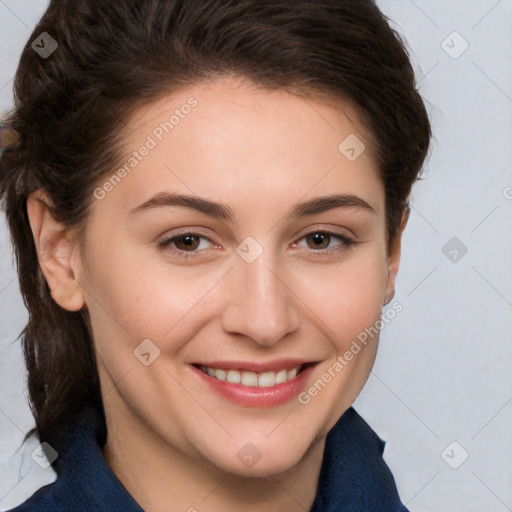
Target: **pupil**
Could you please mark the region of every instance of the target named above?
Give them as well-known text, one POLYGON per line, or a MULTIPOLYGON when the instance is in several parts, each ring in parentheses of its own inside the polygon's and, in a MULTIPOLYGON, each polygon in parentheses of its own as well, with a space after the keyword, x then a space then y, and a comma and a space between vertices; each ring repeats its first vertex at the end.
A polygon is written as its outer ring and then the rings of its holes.
POLYGON ((323 248, 328 246, 330 236, 323 233, 316 233, 312 235, 311 236, 313 241, 315 245, 315 248, 319 248, 320 246, 323 248))
POLYGON ((178 245, 181 245, 185 247, 183 248, 189 249, 193 249, 197 247, 197 237, 192 235, 184 235, 178 241, 178 245))

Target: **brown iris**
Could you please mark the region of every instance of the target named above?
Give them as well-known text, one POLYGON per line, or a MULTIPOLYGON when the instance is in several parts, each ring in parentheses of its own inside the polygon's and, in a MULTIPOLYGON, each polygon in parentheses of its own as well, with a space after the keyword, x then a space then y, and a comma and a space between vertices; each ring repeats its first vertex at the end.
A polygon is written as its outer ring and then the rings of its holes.
POLYGON ((306 236, 307 244, 309 248, 316 249, 322 249, 328 247, 330 242, 331 237, 328 233, 317 232, 316 233, 312 233, 306 236), (308 243, 312 240, 313 244, 308 243))
POLYGON ((191 251, 195 250, 198 246, 200 242, 200 237, 195 235, 190 234, 186 234, 175 238, 175 245, 177 249, 187 251, 191 251))

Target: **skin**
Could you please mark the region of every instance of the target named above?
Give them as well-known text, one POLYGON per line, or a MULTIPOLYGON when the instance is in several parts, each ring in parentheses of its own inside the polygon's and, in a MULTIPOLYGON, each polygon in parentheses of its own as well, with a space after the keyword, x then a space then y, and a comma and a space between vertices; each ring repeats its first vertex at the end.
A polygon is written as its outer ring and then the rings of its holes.
POLYGON ((316 382, 350 346, 360 333, 377 322, 383 305, 391 299, 399 263, 401 234, 406 222, 405 215, 397 241, 389 246, 385 226, 385 196, 370 138, 352 104, 302 97, 283 91, 266 91, 238 78, 225 78, 209 84, 199 84, 165 97, 141 110, 127 122, 127 155, 141 146, 154 129, 192 96, 198 105, 102 199, 93 201, 81 252, 77 238, 52 218, 39 191, 29 198, 27 208, 36 244, 47 252, 40 262, 55 302, 72 312, 87 307, 90 316, 108 428, 104 454, 120 481, 145 510, 196 510, 255 511, 308 510, 314 499, 327 433, 356 398, 372 369, 378 341, 375 337, 305 406, 296 399, 275 407, 243 407, 219 396, 192 374, 191 362, 220 360, 265 361, 291 357, 318 362, 304 389, 316 382), (230 206, 234 220, 221 220, 181 206, 162 206, 135 213, 129 211, 161 192, 192 194, 230 206), (330 194, 348 194, 364 200, 372 209, 357 206, 339 207, 308 216, 289 216, 295 204, 330 194), (161 249, 157 241, 189 231, 200 233, 194 256, 186 260, 183 238, 161 249), (337 148, 352 133, 366 143, 366 150, 354 161, 349 161, 337 148), (134 349, 146 338, 157 346, 161 354, 147 367, 134 356, 134 349), (252 264, 243 260, 235 250, 250 235, 264 251, 252 264), (262 456, 251 468, 242 463, 236 453, 250 441, 262 456), (318 248, 309 234, 327 230, 353 239, 349 247, 333 236, 318 248))

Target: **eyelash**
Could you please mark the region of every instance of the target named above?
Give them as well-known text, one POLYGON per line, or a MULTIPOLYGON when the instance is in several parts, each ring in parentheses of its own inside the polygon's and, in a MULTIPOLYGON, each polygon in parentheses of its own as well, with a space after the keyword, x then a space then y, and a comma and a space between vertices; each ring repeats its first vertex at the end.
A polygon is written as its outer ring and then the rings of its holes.
MULTIPOLYGON (((310 249, 310 252, 316 256, 321 257, 332 255, 332 254, 341 252, 357 244, 355 240, 344 235, 324 230, 314 230, 301 237, 298 241, 293 243, 294 245, 312 235, 319 234, 324 235, 339 240, 342 247, 337 247, 329 249, 310 249)), ((175 242, 181 238, 188 236, 199 237, 200 239, 204 239, 215 245, 208 237, 197 232, 187 231, 171 237, 166 237, 158 241, 157 245, 160 250, 166 250, 175 242)), ((173 249, 173 252, 177 252, 180 256, 179 257, 187 259, 198 257, 202 251, 185 251, 178 249, 173 249)))

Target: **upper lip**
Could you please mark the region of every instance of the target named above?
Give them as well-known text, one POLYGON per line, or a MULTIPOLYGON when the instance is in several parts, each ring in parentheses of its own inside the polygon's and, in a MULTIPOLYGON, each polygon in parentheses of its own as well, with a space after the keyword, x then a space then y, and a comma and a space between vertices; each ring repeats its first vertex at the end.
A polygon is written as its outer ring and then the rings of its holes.
POLYGON ((194 366, 198 366, 229 370, 250 371, 258 373, 272 371, 277 372, 281 370, 288 370, 300 366, 316 364, 319 361, 315 361, 300 359, 290 359, 288 358, 269 361, 232 361, 212 361, 196 363, 193 363, 194 366))

